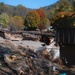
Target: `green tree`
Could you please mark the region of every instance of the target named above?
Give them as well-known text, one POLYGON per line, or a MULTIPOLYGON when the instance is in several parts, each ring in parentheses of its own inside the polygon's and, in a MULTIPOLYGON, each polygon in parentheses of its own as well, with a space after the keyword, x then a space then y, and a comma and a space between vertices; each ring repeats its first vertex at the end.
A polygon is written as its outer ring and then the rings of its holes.
POLYGON ((52 17, 56 14, 56 12, 54 8, 52 9, 47 11, 47 17, 49 20, 53 18, 52 17))
POLYGON ((0 4, 0 14, 4 13, 3 12, 3 8, 4 4, 2 1, 0 4))
POLYGON ((2 26, 3 27, 8 27, 9 20, 9 16, 5 13, 2 13, 0 16, 0 23, 2 26))
POLYGON ((73 9, 72 4, 68 1, 70 0, 59 0, 59 4, 60 4, 59 8, 57 10, 61 12, 66 12, 64 11, 68 12, 73 11, 73 9))
MULTIPOLYGON (((50 22, 48 18, 45 18, 41 20, 40 25, 44 25, 44 28, 48 28, 50 26, 50 22)), ((40 27, 40 26, 39 25, 39 27, 40 27)))
POLYGON ((25 24, 25 27, 38 27, 38 26, 40 22, 40 17, 37 11, 33 10, 35 11, 30 11, 26 16, 24 24, 25 24))

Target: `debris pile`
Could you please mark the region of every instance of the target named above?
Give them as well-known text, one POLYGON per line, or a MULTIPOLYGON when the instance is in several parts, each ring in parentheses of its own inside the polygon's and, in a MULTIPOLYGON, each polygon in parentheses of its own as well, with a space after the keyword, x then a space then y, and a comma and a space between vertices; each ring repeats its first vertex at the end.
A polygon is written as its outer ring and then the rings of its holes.
POLYGON ((23 40, 31 40, 36 41, 40 40, 39 36, 32 34, 26 33, 21 34, 23 35, 23 40))
POLYGON ((35 51, 30 49, 29 47, 27 48, 20 46, 19 46, 15 44, 13 44, 13 42, 8 40, 4 40, 1 44, 0 42, 0 74, 3 75, 58 75, 61 70, 63 70, 64 67, 64 69, 67 68, 63 66, 61 60, 59 59, 61 58, 53 59, 53 52, 52 50, 48 51, 47 49, 41 50, 35 52, 35 51))
POLYGON ((9 40, 21 41, 23 39, 21 35, 18 34, 14 35, 16 34, 5 33, 5 38, 9 40))
POLYGON ((13 73, 15 75, 22 75, 20 74, 27 75, 50 75, 52 73, 51 68, 52 67, 50 66, 57 65, 51 62, 51 59, 49 59, 50 55, 47 53, 46 52, 46 51, 41 53, 41 54, 38 52, 34 52, 34 50, 30 50, 29 48, 27 49, 21 46, 19 46, 19 47, 11 42, 12 41, 5 40, 4 42, 0 44, 0 56, 2 55, 2 57, 1 57, 0 58, 3 58, 2 59, 2 63, 0 59, 1 67, 3 69, 3 64, 4 64, 7 66, 5 67, 4 68, 9 69, 9 73, 12 74, 13 73))

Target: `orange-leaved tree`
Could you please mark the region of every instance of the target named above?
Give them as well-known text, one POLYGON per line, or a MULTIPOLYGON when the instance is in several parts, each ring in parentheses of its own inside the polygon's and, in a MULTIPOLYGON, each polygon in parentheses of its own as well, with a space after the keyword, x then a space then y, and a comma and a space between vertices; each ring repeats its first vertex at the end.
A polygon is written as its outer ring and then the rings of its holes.
POLYGON ((36 10, 40 16, 40 23, 38 27, 40 30, 44 29, 50 25, 48 18, 47 18, 45 13, 43 9, 39 8, 41 9, 38 9, 36 10))
POLYGON ((23 19, 19 16, 13 16, 15 17, 10 17, 9 25, 10 29, 15 30, 20 30, 23 26, 23 19))

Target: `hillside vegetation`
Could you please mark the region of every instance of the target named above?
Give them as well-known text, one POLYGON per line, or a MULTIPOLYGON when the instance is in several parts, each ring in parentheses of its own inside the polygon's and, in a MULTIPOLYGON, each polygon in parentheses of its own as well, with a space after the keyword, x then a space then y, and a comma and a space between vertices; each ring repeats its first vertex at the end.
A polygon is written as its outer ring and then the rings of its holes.
POLYGON ((53 18, 56 17, 54 16, 60 12, 70 12, 74 13, 75 11, 75 0, 59 0, 59 1, 51 5, 37 9, 30 9, 25 7, 21 5, 15 6, 8 5, 3 3, 4 2, 0 3, 0 25, 5 28, 9 28, 11 30, 20 30, 26 28, 39 28, 41 30, 45 28, 48 28, 51 24, 53 20, 54 22, 53 18))

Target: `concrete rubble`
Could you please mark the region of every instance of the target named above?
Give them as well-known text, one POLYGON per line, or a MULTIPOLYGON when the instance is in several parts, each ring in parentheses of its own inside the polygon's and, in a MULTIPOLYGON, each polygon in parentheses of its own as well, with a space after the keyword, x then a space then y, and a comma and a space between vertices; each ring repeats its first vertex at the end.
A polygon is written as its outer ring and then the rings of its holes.
POLYGON ((40 47, 34 50, 34 52, 38 52, 39 51, 40 52, 44 50, 45 51, 47 51, 47 53, 52 52, 53 52, 53 56, 52 54, 54 60, 55 59, 56 59, 60 57, 59 46, 55 46, 55 42, 53 42, 49 45, 46 45, 42 47, 40 47))

